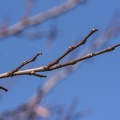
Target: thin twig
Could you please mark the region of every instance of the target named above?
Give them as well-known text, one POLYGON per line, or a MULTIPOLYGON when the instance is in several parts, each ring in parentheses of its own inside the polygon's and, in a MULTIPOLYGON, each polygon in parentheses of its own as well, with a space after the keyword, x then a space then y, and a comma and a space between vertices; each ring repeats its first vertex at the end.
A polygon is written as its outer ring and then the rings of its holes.
POLYGON ((47 65, 47 69, 48 69, 52 66, 59 63, 59 61, 72 51, 79 47, 80 46, 86 43, 87 39, 94 33, 98 30, 95 28, 93 28, 87 36, 81 41, 76 45, 72 46, 69 47, 68 50, 55 60, 56 61, 51 62, 47 65))
MULTIPOLYGON (((117 45, 110 47, 101 51, 89 54, 86 55, 77 59, 66 62, 62 64, 57 64, 53 66, 48 69, 46 69, 46 66, 43 66, 36 68, 29 69, 25 70, 21 70, 14 72, 14 74, 12 76, 25 75, 30 75, 32 71, 33 73, 33 71, 36 72, 42 72, 49 71, 61 68, 67 66, 71 65, 76 64, 76 63, 89 58, 96 56, 100 54, 102 54, 108 52, 109 52, 115 49, 115 48, 120 46, 120 44, 117 44, 117 45)), ((0 80, 2 78, 11 77, 10 75, 12 74, 8 74, 8 72, 5 73, 1 74, 0 75, 0 80)), ((16 70, 18 70, 17 68, 16 70)))
POLYGON ((1 89, 7 92, 9 90, 7 88, 0 86, 0 90, 1 89))
POLYGON ((88 54, 82 57, 78 58, 74 60, 72 60, 68 62, 62 64, 58 64, 53 66, 50 68, 48 69, 52 70, 60 68, 67 66, 77 64, 75 63, 79 62, 83 60, 86 60, 87 59, 98 55, 101 54, 108 52, 113 51, 115 48, 120 46, 120 44, 117 44, 111 47, 109 47, 103 50, 96 52, 88 54))
POLYGON ((85 2, 85 0, 69 0, 71 1, 67 0, 69 1, 65 2, 64 3, 54 7, 48 10, 41 13, 38 13, 38 14, 31 17, 29 17, 22 19, 15 24, 9 27, 4 30, 0 30, 0 38, 8 37, 8 36, 17 34, 24 30, 26 28, 30 26, 33 26, 41 23, 46 21, 50 19, 58 16, 61 15, 66 12, 72 9, 78 5, 79 4, 85 2))
POLYGON ((31 75, 39 77, 47 77, 47 76, 42 74, 38 74, 33 71, 29 74, 31 75))
POLYGON ((16 68, 9 72, 7 73, 12 77, 14 73, 18 71, 19 69, 28 64, 35 61, 38 56, 42 54, 43 53, 39 52, 30 60, 26 60, 20 65, 16 68))

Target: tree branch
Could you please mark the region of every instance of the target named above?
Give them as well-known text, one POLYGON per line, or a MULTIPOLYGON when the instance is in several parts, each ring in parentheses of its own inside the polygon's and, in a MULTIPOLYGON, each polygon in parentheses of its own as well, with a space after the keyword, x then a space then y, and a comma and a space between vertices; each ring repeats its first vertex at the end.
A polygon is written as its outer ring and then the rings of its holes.
MULTIPOLYGON (((90 35, 91 35, 98 29, 92 29, 92 30, 81 42, 74 46, 73 45, 72 49, 69 49, 59 57, 54 61, 49 63, 53 63, 49 66, 49 64, 47 65, 36 68, 29 69, 25 70, 18 70, 26 64, 24 63, 23 63, 18 67, 14 70, 10 72, 5 72, 7 73, 0 74, 0 79, 3 78, 9 77, 21 75, 32 75, 42 77, 47 77, 44 75, 40 75, 34 73, 36 72, 42 72, 49 71, 61 68, 67 66, 71 65, 76 64, 76 63, 89 58, 96 56, 100 54, 102 54, 108 52, 109 52, 115 49, 115 48, 120 46, 120 44, 115 45, 106 49, 104 49, 104 50, 89 54, 86 55, 77 59, 66 62, 62 64, 56 64, 58 62, 69 53, 75 49, 76 48, 85 43, 88 37, 90 37, 90 35), (11 75, 13 76, 10 75, 10 73, 12 73, 15 73, 11 75), (56 65, 54 65, 55 63, 56 65)), ((38 55, 38 53, 34 58, 29 61, 28 62, 28 63, 34 60, 35 60, 38 55)), ((70 48, 72 47, 70 47, 68 47, 70 48)))
MULTIPOLYGON (((38 56, 43 54, 40 52, 39 52, 30 60, 26 60, 20 65, 18 67, 14 69, 9 72, 8 71, 8 75, 11 77, 15 75, 13 74, 19 70, 19 69, 28 64, 35 61, 38 56)), ((34 74, 36 73, 33 74, 33 70, 30 74, 31 75, 36 75, 34 74)))
POLYGON ((81 42, 76 45, 72 46, 69 47, 67 51, 55 60, 56 61, 51 62, 47 65, 47 69, 48 69, 54 65, 60 63, 58 62, 72 51, 79 47, 80 46, 86 43, 87 39, 94 33, 98 30, 95 28, 93 28, 87 36, 81 41, 79 41, 81 42))
POLYGON ((108 52, 113 51, 115 48, 120 46, 120 44, 117 44, 111 47, 109 47, 103 50, 96 52, 88 54, 82 57, 78 58, 74 60, 72 60, 68 62, 62 64, 58 64, 53 66, 50 68, 48 69, 52 70, 61 68, 67 66, 76 64, 76 63, 87 59, 101 54, 108 52))
POLYGON ((2 38, 17 34, 24 30, 25 29, 30 26, 35 26, 33 25, 41 24, 41 23, 46 21, 50 19, 58 16, 61 15, 66 12, 72 9, 78 5, 79 4, 85 2, 85 0, 66 0, 68 1, 64 3, 50 9, 44 12, 43 12, 31 17, 29 17, 22 19, 15 24, 7 28, 7 27, 3 29, 0 30, 0 38, 2 38))
POLYGON ((7 88, 0 86, 0 90, 1 89, 7 92, 9 90, 7 88))

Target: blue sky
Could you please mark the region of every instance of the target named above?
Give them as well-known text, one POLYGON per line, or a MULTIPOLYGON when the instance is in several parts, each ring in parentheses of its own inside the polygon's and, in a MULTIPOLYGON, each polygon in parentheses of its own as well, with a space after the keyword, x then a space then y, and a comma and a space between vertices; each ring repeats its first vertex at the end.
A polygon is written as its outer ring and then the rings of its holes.
MULTIPOLYGON (((42 38, 38 40, 31 40, 23 37, 13 36, 2 39, 0 43, 0 57, 1 55, 0 64, 1 68, 0 73, 4 73, 13 69, 20 64, 23 60, 29 59, 33 56, 39 51, 43 52, 43 55, 38 58, 35 62, 29 65, 24 67, 23 69, 38 67, 44 65, 53 60, 64 52, 70 46, 77 40, 80 39, 80 40, 86 36, 92 28, 98 28, 99 31, 92 36, 85 45, 78 49, 81 51, 85 48, 89 46, 91 42, 102 34, 107 28, 113 16, 118 19, 115 15, 116 13, 120 15, 119 13, 120 1, 116 0, 103 0, 99 1, 95 0, 90 0, 85 3, 66 13, 53 20, 50 20, 38 26, 30 28, 30 31, 39 30, 45 32, 49 31, 51 25, 55 22, 58 29, 58 33, 57 38, 55 42, 51 48, 47 48, 46 43, 48 38, 42 38)), ((89 115, 84 117, 83 120, 107 120, 120 119, 119 109, 120 107, 120 93, 119 95, 120 87, 119 87, 120 83, 119 64, 120 58, 119 54, 120 48, 117 48, 112 52, 101 55, 88 60, 81 64, 71 75, 66 78, 51 91, 44 99, 42 103, 44 105, 54 102, 61 105, 68 107, 74 98, 76 98, 80 101, 77 107, 76 112, 87 110, 91 111, 89 115)), ((3 90, 0 94, 2 97, 0 100, 0 112, 11 110, 15 108, 21 104, 27 102, 31 97, 37 90, 40 85, 41 85, 48 79, 58 71, 53 71, 44 73, 49 76, 47 78, 39 78, 28 76, 24 76, 9 78, 1 79, 0 84, 10 89, 6 94, 3 90)), ((9 18, 9 25, 12 25, 18 21, 22 16, 24 12, 25 8, 25 0, 18 1, 14 0, 9 1, 3 0, 5 1, 1 1, 0 8, 0 22, 2 22, 6 16, 9 18)), ((62 0, 42 1, 36 0, 37 4, 35 4, 32 11, 31 16, 48 9, 61 3, 66 0, 62 0)), ((120 39, 120 35, 111 40, 100 49, 119 43, 120 39)))

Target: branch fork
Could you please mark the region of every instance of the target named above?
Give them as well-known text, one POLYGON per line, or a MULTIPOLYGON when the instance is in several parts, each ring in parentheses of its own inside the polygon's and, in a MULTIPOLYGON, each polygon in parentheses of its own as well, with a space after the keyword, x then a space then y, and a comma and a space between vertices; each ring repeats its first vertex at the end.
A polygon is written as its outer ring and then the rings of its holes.
MULTIPOLYGON (((41 74, 37 74, 37 72, 42 72, 49 71, 61 68, 66 66, 73 65, 83 60, 85 60, 92 57, 108 52, 109 52, 115 49, 115 48, 120 46, 120 44, 117 44, 111 47, 109 47, 103 50, 96 52, 88 54, 79 58, 68 61, 61 64, 60 63, 61 60, 70 53, 77 48, 82 45, 86 43, 88 38, 98 30, 95 28, 93 28, 85 38, 77 44, 75 45, 70 46, 63 54, 53 61, 49 63, 48 64, 48 65, 43 66, 36 68, 29 69, 25 70, 20 70, 22 67, 30 63, 35 61, 39 55, 43 55, 42 54, 41 52, 38 52, 32 59, 23 61, 23 63, 16 68, 8 72, 1 74, 0 75, 0 79, 3 78, 7 77, 11 77, 19 75, 31 75, 39 77, 48 77, 45 75, 41 74)), ((3 87, 0 87, 0 89, 2 89, 6 91, 7 91, 7 89, 3 87)))

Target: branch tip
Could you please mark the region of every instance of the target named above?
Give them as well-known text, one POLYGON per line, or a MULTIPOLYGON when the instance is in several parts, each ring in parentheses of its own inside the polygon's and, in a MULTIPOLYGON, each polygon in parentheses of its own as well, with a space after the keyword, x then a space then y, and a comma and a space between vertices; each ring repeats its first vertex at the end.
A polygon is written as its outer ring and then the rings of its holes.
POLYGON ((99 30, 97 28, 93 28, 92 31, 95 32, 99 30))
POLYGON ((38 52, 38 55, 42 55, 42 52, 38 52))
POLYGON ((4 87, 0 86, 0 89, 4 90, 6 93, 8 90, 8 89, 4 87))

